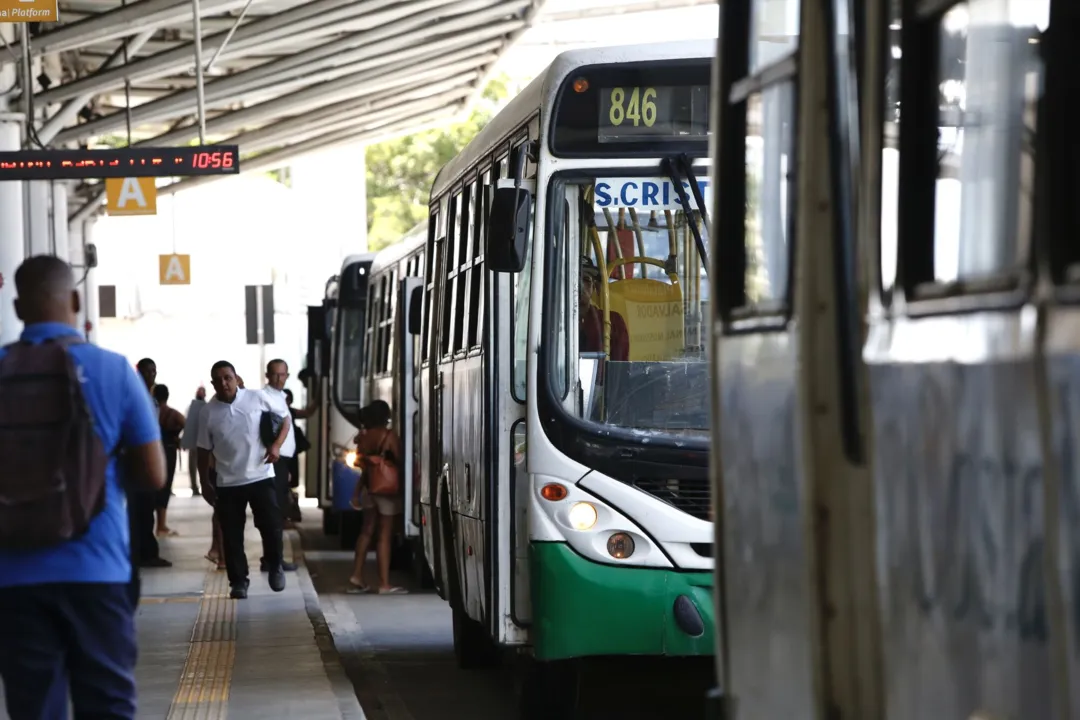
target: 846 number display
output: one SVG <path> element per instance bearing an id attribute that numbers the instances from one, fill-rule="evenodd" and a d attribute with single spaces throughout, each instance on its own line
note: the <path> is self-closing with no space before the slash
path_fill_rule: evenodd
<path id="1" fill-rule="evenodd" d="M 655 125 L 657 114 L 656 100 L 657 96 L 657 89 L 650 87 L 616 87 L 609 90 L 608 97 L 610 104 L 608 112 L 608 122 L 615 127 L 620 127 L 625 122 L 635 127 L 643 126 L 650 128 Z"/>

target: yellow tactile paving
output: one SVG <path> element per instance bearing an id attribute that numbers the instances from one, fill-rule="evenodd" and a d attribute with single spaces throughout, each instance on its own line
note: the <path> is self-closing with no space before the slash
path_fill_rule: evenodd
<path id="1" fill-rule="evenodd" d="M 193 628 L 189 652 L 178 687 L 167 716 L 167 720 L 226 720 L 228 713 L 228 701 L 236 649 L 236 601 L 228 598 L 229 587 L 225 573 L 214 569 L 208 573 L 204 585 L 204 593 L 200 601 L 199 614 Z"/>

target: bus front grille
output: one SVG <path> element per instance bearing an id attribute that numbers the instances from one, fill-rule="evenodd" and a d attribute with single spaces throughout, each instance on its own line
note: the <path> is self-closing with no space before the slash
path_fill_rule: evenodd
<path id="1" fill-rule="evenodd" d="M 665 502 L 694 517 L 708 521 L 712 521 L 712 511 L 710 497 L 710 488 L 708 478 L 692 479 L 671 479 L 639 478 L 632 482 L 633 486 Z"/>

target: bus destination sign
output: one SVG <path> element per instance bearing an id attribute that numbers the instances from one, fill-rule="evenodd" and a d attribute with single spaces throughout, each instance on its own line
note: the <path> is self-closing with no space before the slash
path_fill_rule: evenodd
<path id="1" fill-rule="evenodd" d="M 215 145 L 166 148 L 134 147 L 115 149 L 55 149 L 0 152 L 0 181 L 12 180 L 98 179 L 138 177 L 177 177 L 230 174 L 240 173 L 239 148 L 233 145 Z"/>
<path id="2" fill-rule="evenodd" d="M 703 139 L 709 135 L 709 88 L 704 85 L 607 86 L 599 90 L 599 111 L 597 141 L 601 143 L 615 143 Z"/>

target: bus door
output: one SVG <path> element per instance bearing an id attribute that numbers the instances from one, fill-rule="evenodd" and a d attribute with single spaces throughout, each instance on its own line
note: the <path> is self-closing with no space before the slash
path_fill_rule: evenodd
<path id="1" fill-rule="evenodd" d="M 491 306 L 489 349 L 493 441 L 489 451 L 492 494 L 488 525 L 491 539 L 489 583 L 491 596 L 490 631 L 498 645 L 522 645 L 527 643 L 532 618 L 529 558 L 529 514 L 531 483 L 526 468 L 526 438 L 528 355 L 528 335 L 532 272 L 531 232 L 536 212 L 531 210 L 525 259 L 520 272 L 490 272 L 489 308 Z M 537 168 L 534 160 L 526 152 L 527 135 L 513 140 L 510 154 L 497 157 L 492 172 L 492 185 L 497 186 L 499 179 L 509 183 L 518 171 L 523 177 L 520 185 L 535 197 Z M 534 138 L 539 131 L 534 120 L 530 132 Z M 490 197 L 496 196 L 493 186 Z"/>
<path id="2" fill-rule="evenodd" d="M 420 336 L 409 332 L 411 318 L 420 316 L 421 304 L 423 300 L 423 278 L 410 276 L 402 279 L 399 284 L 398 308 L 404 321 L 398 324 L 400 334 L 398 340 L 400 351 L 396 355 L 402 365 L 396 374 L 401 380 L 397 401 L 402 403 L 400 415 L 403 419 L 401 430 L 403 460 L 402 469 L 402 479 L 404 494 L 404 533 L 406 537 L 418 537 L 420 526 L 420 449 L 419 436 L 420 418 L 417 389 L 417 372 L 419 368 Z"/>
<path id="3" fill-rule="evenodd" d="M 308 404 L 315 400 L 318 404 L 318 411 L 307 419 L 307 434 L 311 447 L 305 456 L 305 497 L 319 500 L 319 506 L 325 508 L 329 503 L 328 426 L 330 363 L 330 339 L 329 326 L 331 310 L 327 302 L 322 305 L 308 307 L 308 334 L 306 364 L 309 375 L 306 386 Z"/>

